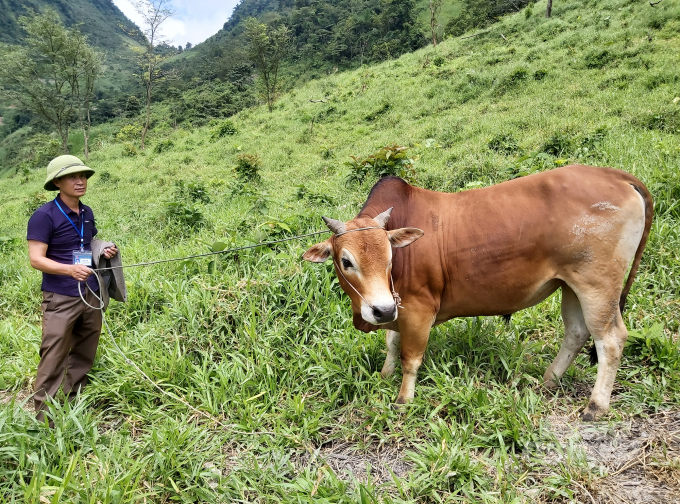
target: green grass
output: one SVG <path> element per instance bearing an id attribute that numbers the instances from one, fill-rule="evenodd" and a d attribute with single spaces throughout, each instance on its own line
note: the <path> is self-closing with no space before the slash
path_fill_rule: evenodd
<path id="1" fill-rule="evenodd" d="M 224 256 L 215 262 L 205 259 L 127 270 L 129 303 L 112 305 L 107 315 L 119 346 L 157 383 L 235 430 L 223 429 L 148 385 L 103 336 L 89 386 L 78 401 L 53 412 L 57 429 L 41 427 L 15 403 L 0 405 L 0 501 L 103 502 L 357 502 L 524 502 L 531 488 L 542 501 L 575 494 L 601 476 L 577 451 L 569 451 L 560 465 L 547 465 L 538 447 L 551 442 L 548 415 L 566 415 L 584 407 L 597 370 L 581 354 L 554 395 L 540 387 L 541 375 L 556 354 L 562 337 L 558 295 L 516 315 L 509 326 L 494 318 L 457 319 L 433 329 L 413 404 L 402 411 L 392 409 L 401 377 L 379 378 L 384 358 L 384 334 L 364 334 L 352 329 L 350 309 L 329 264 L 311 265 L 299 259 L 311 240 Z M 215 242 L 234 246 L 322 229 L 321 214 L 348 220 L 360 209 L 374 180 L 347 187 L 349 155 L 366 156 L 389 144 L 409 145 L 419 185 L 453 192 L 572 162 L 618 167 L 636 174 L 652 190 L 656 203 L 653 230 L 623 318 L 634 336 L 619 371 L 609 423 L 680 405 L 680 364 L 677 357 L 680 262 L 680 109 L 677 70 L 680 66 L 680 13 L 674 3 L 597 2 L 557 1 L 552 18 L 509 16 L 477 38 L 451 40 L 383 64 L 314 81 L 281 97 L 270 115 L 264 107 L 247 110 L 232 118 L 239 133 L 211 141 L 212 129 L 172 130 L 165 110 L 156 108 L 149 149 L 129 158 L 115 135 L 122 123 L 95 130 L 91 164 L 96 170 L 85 201 L 94 208 L 101 237 L 117 241 L 126 263 L 177 257 L 210 250 Z M 5 397 L 32 386 L 38 360 L 40 275 L 29 267 L 24 241 L 27 211 L 39 198 L 45 171 L 0 179 L 0 356 L 0 386 Z M 325 451 L 346 442 L 357 460 L 397 446 L 410 471 L 386 481 L 361 471 L 348 475 L 334 469 Z M 262 161 L 261 182 L 238 183 L 234 170 L 240 154 L 258 154 Z M 173 202 L 188 212 L 168 214 Z M 432 55 L 442 55 L 444 63 L 435 67 Z"/>

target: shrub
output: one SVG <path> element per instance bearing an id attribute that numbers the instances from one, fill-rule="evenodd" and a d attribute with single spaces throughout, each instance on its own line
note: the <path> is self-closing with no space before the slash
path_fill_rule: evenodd
<path id="1" fill-rule="evenodd" d="M 609 77 L 603 80 L 598 84 L 598 88 L 602 90 L 612 86 L 614 86 L 618 89 L 622 90 L 627 88 L 631 82 L 635 80 L 635 74 L 631 72 L 627 72 L 620 74 Z"/>
<path id="2" fill-rule="evenodd" d="M 527 79 L 529 74 L 528 70 L 522 67 L 514 69 L 511 73 L 501 79 L 497 86 L 495 90 L 496 95 L 502 95 L 514 87 L 521 82 Z"/>
<path id="3" fill-rule="evenodd" d="M 557 157 L 570 152 L 573 146 L 573 141 L 570 135 L 565 132 L 555 132 L 544 144 L 541 150 L 545 153 Z"/>
<path id="4" fill-rule="evenodd" d="M 585 55 L 584 60 L 584 64 L 586 68 L 591 69 L 600 69 L 615 59 L 615 55 L 614 55 L 609 51 L 605 49 L 597 49 L 591 51 Z"/>
<path id="5" fill-rule="evenodd" d="M 679 77 L 676 75 L 665 73 L 659 73 L 650 75 L 646 78 L 644 82 L 644 86 L 649 90 L 653 90 L 662 85 L 667 84 L 672 84 L 678 81 Z"/>
<path id="6" fill-rule="evenodd" d="M 609 129 L 605 126 L 599 126 L 594 132 L 590 133 L 584 135 L 581 141 L 581 147 L 592 149 L 599 147 L 602 142 L 607 135 Z"/>
<path id="7" fill-rule="evenodd" d="M 130 118 L 138 115 L 140 111 L 142 106 L 139 100 L 136 96 L 132 95 L 127 98 L 127 100 L 125 104 L 124 117 Z"/>
<path id="8" fill-rule="evenodd" d="M 510 166 L 500 171 L 500 173 L 512 179 L 529 175 L 542 171 L 551 169 L 555 167 L 564 165 L 564 160 L 555 159 L 550 155 L 544 152 L 541 152 L 533 154 L 525 155 L 517 160 Z"/>
<path id="9" fill-rule="evenodd" d="M 640 331 L 630 330 L 627 342 L 625 346 L 624 353 L 627 357 L 648 367 L 662 371 L 669 371 L 676 368 L 680 362 L 680 348 L 677 342 L 675 342 L 671 336 L 667 336 L 664 332 L 662 324 L 658 323 L 649 328 L 646 328 Z"/>
<path id="10" fill-rule="evenodd" d="M 676 108 L 661 110 L 660 112 L 644 115 L 634 121 L 637 124 L 649 130 L 658 130 L 671 133 L 680 132 L 680 109 Z"/>
<path id="11" fill-rule="evenodd" d="M 315 205 L 326 205 L 330 206 L 334 204 L 333 200 L 330 196 L 320 193 L 316 193 L 309 190 L 304 184 L 296 186 L 297 190 L 296 196 L 298 200 L 306 200 L 311 203 Z"/>
<path id="12" fill-rule="evenodd" d="M 435 191 L 447 191 L 449 188 L 449 182 L 444 176 L 440 175 L 431 174 L 427 174 L 422 180 L 421 184 L 423 188 Z"/>
<path id="13" fill-rule="evenodd" d="M 110 172 L 106 170 L 105 170 L 99 173 L 99 182 L 102 183 L 109 184 L 107 183 L 114 184 L 115 184 L 119 182 L 119 177 L 113 176 L 112 176 Z"/>
<path id="14" fill-rule="evenodd" d="M 495 136 L 489 141 L 488 145 L 489 149 L 504 155 L 512 154 L 519 151 L 519 146 L 517 142 L 514 138 L 512 134 L 500 133 Z"/>
<path id="15" fill-rule="evenodd" d="M 437 67 L 441 67 L 445 62 L 446 61 L 444 57 L 440 55 L 439 55 L 435 57 L 432 62 Z"/>
<path id="16" fill-rule="evenodd" d="M 161 141 L 155 145 L 154 149 L 154 153 L 159 154 L 166 152 L 170 150 L 174 147 L 174 143 L 171 139 L 167 139 Z"/>
<path id="17" fill-rule="evenodd" d="M 547 70 L 543 69 L 539 69 L 534 72 L 533 76 L 534 80 L 539 81 L 540 81 L 546 78 L 548 74 Z"/>
<path id="18" fill-rule="evenodd" d="M 379 178 L 392 175 L 400 177 L 410 182 L 415 182 L 416 174 L 413 166 L 414 160 L 409 158 L 406 152 L 410 148 L 396 145 L 386 146 L 380 149 L 375 153 L 363 159 L 353 156 L 349 157 L 353 160 L 344 164 L 350 167 L 350 172 L 346 178 L 346 185 L 359 184 L 363 182 L 368 174 L 371 173 Z"/>
<path id="19" fill-rule="evenodd" d="M 385 102 L 381 107 L 375 110 L 369 114 L 365 116 L 365 120 L 370 121 L 374 121 L 380 117 L 388 112 L 391 108 L 391 104 L 387 102 Z"/>
<path id="20" fill-rule="evenodd" d="M 654 209 L 655 215 L 660 216 L 666 215 L 676 219 L 680 219 L 680 180 L 671 173 L 664 173 L 656 176 L 654 181 L 648 182 L 647 186 L 654 196 Z"/>
<path id="21" fill-rule="evenodd" d="M 116 139 L 119 141 L 131 141 L 141 136 L 142 126 L 138 123 L 134 123 L 129 125 L 124 126 L 120 129 L 116 135 Z"/>
<path id="22" fill-rule="evenodd" d="M 139 153 L 138 152 L 136 148 L 132 143 L 126 142 L 123 146 L 123 155 L 126 156 L 131 157 L 135 156 Z"/>
<path id="23" fill-rule="evenodd" d="M 588 133 L 583 136 L 578 143 L 578 147 L 574 153 L 574 157 L 585 159 L 601 156 L 603 153 L 601 147 L 604 140 L 607 135 L 608 130 L 606 126 L 601 126 L 591 133 Z"/>
<path id="24" fill-rule="evenodd" d="M 4 236 L 0 236 L 0 252 L 10 252 L 14 247 L 14 245 L 18 244 L 19 240 L 15 238 Z M 2 279 L 0 276 L 0 285 L 2 285 Z"/>
<path id="25" fill-rule="evenodd" d="M 203 203 L 209 203 L 210 199 L 205 186 L 201 181 L 190 182 L 186 183 L 182 180 L 180 180 L 175 182 L 174 196 L 176 201 L 188 200 L 194 203 L 198 202 Z"/>
<path id="26" fill-rule="evenodd" d="M 262 166 L 261 160 L 257 154 L 252 155 L 250 154 L 242 154 L 238 156 L 235 171 L 240 181 L 259 181 L 261 178 L 259 173 Z"/>
<path id="27" fill-rule="evenodd" d="M 30 216 L 40 207 L 51 199 L 46 193 L 41 191 L 37 191 L 24 199 L 25 204 L 26 208 L 26 215 Z"/>
<path id="28" fill-rule="evenodd" d="M 324 159 L 329 159 L 335 157 L 335 153 L 333 148 L 331 147 L 324 147 L 321 152 L 321 157 Z"/>
<path id="29" fill-rule="evenodd" d="M 237 128 L 231 120 L 225 120 L 220 123 L 212 130 L 211 139 L 213 141 L 217 140 L 225 136 L 230 135 L 234 135 L 238 133 Z"/>
<path id="30" fill-rule="evenodd" d="M 169 221 L 189 227 L 193 229 L 204 225 L 205 223 L 204 217 L 201 209 L 197 205 L 178 201 L 166 202 L 166 216 Z"/>

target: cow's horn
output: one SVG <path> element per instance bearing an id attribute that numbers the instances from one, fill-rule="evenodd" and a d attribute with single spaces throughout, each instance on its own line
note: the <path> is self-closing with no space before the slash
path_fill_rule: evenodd
<path id="1" fill-rule="evenodd" d="M 386 225 L 389 219 L 391 213 L 394 207 L 390 207 L 389 209 L 381 213 L 374 218 L 374 219 L 379 225 L 380 226 L 384 228 Z"/>
<path id="2" fill-rule="evenodd" d="M 341 221 L 329 218 L 322 216 L 322 218 L 328 227 L 333 233 L 338 234 L 344 233 L 346 230 L 345 224 Z"/>

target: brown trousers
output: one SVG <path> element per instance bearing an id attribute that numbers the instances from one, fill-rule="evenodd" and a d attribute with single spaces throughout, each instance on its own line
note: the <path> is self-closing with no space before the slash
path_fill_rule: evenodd
<path id="1" fill-rule="evenodd" d="M 43 301 L 41 308 L 43 312 L 42 341 L 39 353 L 41 359 L 38 367 L 34 398 L 35 409 L 38 419 L 42 420 L 46 399 L 55 397 L 61 387 L 66 396 L 74 395 L 87 384 L 87 375 L 93 364 L 101 331 L 102 321 L 101 312 L 85 305 L 80 297 L 72 297 L 49 292 L 43 292 Z M 99 300 L 86 288 L 85 300 L 94 307 L 99 306 Z"/>

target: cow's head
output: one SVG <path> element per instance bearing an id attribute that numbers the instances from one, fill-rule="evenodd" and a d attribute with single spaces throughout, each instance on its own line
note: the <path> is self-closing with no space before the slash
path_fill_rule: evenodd
<path id="1" fill-rule="evenodd" d="M 388 231 L 384 229 L 392 210 L 392 207 L 374 218 L 357 218 L 346 223 L 336 220 L 323 217 L 328 227 L 334 234 L 328 240 L 318 243 L 305 252 L 303 260 L 320 263 L 332 258 L 342 288 L 352 301 L 352 307 L 355 314 L 360 313 L 364 321 L 376 325 L 392 322 L 397 319 L 397 307 L 391 286 L 392 247 L 404 247 L 412 243 L 424 234 L 422 230 L 415 228 L 404 228 Z"/>

